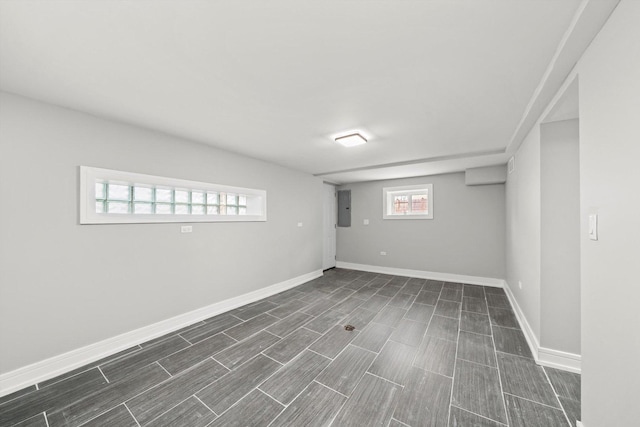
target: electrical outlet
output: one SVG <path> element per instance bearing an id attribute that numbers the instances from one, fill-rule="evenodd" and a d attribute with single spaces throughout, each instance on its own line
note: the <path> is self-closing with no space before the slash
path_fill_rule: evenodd
<path id="1" fill-rule="evenodd" d="M 193 229 L 192 226 L 181 226 L 181 233 L 191 233 Z"/>
<path id="2" fill-rule="evenodd" d="M 302 222 L 298 222 L 297 225 L 299 227 L 303 227 L 303 223 Z"/>
<path id="3" fill-rule="evenodd" d="M 381 256 L 385 256 L 388 254 L 384 251 L 381 251 L 380 254 Z"/>
<path id="4" fill-rule="evenodd" d="M 522 289 L 522 281 L 518 281 L 519 289 Z"/>
<path id="5" fill-rule="evenodd" d="M 369 219 L 364 219 L 363 221 L 363 225 L 369 225 Z"/>

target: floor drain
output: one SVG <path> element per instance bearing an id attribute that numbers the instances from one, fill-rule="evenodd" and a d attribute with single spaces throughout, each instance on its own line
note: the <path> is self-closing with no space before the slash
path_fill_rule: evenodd
<path id="1" fill-rule="evenodd" d="M 356 328 L 355 327 L 351 325 L 347 325 L 343 328 L 346 328 L 344 329 L 348 331 L 352 331 Z"/>

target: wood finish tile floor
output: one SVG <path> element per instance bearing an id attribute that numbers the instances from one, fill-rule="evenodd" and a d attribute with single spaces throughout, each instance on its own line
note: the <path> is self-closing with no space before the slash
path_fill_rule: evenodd
<path id="1" fill-rule="evenodd" d="M 296 288 L 209 319 L 119 353 L 53 379 L 0 398 L 0 426 L 309 426 L 385 426 L 401 427 L 523 426 L 534 427 L 573 426 L 580 415 L 580 375 L 536 366 L 503 289 L 336 269 L 327 271 L 324 276 Z M 352 332 L 344 329 L 347 323 L 356 327 Z"/>

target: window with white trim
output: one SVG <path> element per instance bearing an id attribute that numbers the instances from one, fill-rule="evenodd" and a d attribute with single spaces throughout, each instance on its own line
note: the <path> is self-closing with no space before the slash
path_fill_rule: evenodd
<path id="1" fill-rule="evenodd" d="M 423 184 L 408 186 L 383 188 L 383 219 L 433 219 L 433 184 Z"/>
<path id="2" fill-rule="evenodd" d="M 173 222 L 266 221 L 266 191 L 262 190 L 229 186 L 97 168 L 81 166 L 80 224 Z"/>

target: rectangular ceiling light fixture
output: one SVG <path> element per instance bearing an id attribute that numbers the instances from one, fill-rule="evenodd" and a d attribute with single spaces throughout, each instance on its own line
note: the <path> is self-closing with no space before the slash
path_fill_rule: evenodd
<path id="1" fill-rule="evenodd" d="M 346 147 L 351 147 L 364 144 L 368 141 L 363 136 L 358 133 L 351 134 L 340 136 L 335 138 L 335 142 L 336 142 Z"/>

